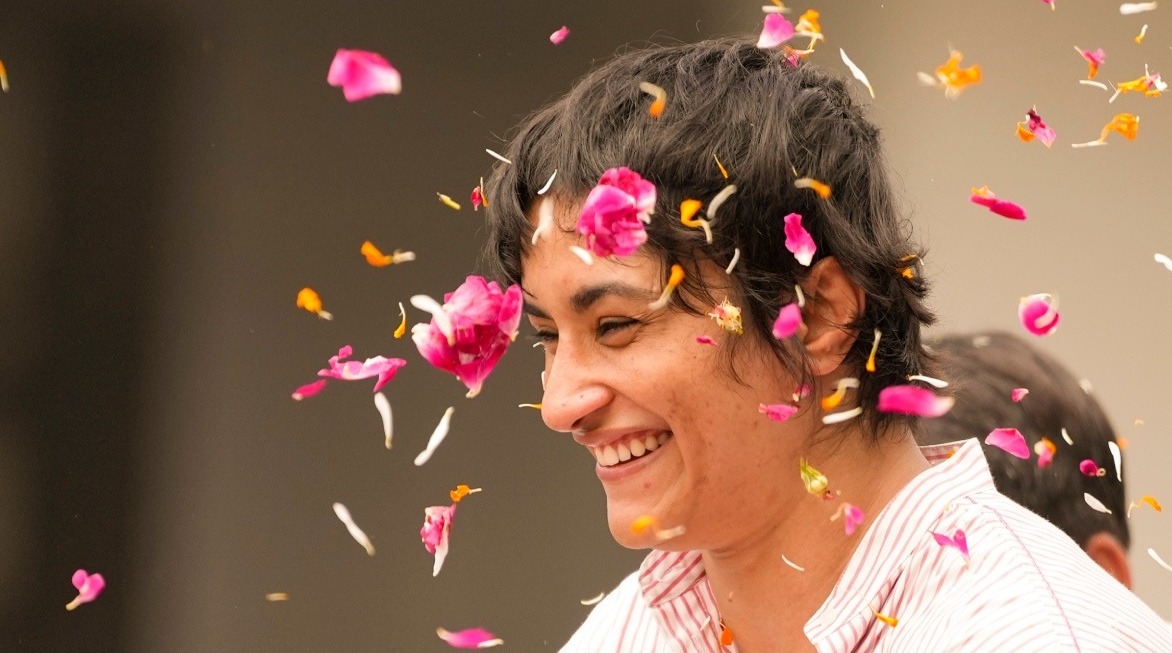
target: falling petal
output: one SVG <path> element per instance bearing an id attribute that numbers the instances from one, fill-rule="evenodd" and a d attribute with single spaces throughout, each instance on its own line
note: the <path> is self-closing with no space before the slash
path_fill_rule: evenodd
<path id="1" fill-rule="evenodd" d="M 949 383 L 943 380 L 923 375 L 911 375 L 907 377 L 909 381 L 917 381 L 926 383 L 940 389 L 948 387 Z"/>
<path id="2" fill-rule="evenodd" d="M 956 529 L 952 537 L 940 533 L 930 532 L 939 545 L 943 547 L 956 549 L 962 555 L 967 564 L 970 558 L 966 535 L 962 529 Z"/>
<path id="3" fill-rule="evenodd" d="M 1085 476 L 1092 477 L 1102 476 L 1106 473 L 1104 469 L 1100 468 L 1094 460 L 1089 459 L 1085 459 L 1080 462 L 1079 467 L 1080 472 Z"/>
<path id="4" fill-rule="evenodd" d="M 1079 83 L 1086 86 L 1092 86 L 1108 92 L 1111 90 L 1104 83 L 1088 80 L 1080 80 Z M 1106 143 L 1101 143 L 1091 142 L 1093 143 L 1075 144 L 1071 147 L 1087 147 L 1093 144 L 1097 145 L 1101 145 Z"/>
<path id="5" fill-rule="evenodd" d="M 731 275 L 733 270 L 738 262 L 740 257 L 741 251 L 739 248 L 734 248 L 734 252 L 729 264 L 728 265 L 725 270 L 726 274 Z M 1168 268 L 1172 271 L 1172 265 Z"/>
<path id="6" fill-rule="evenodd" d="M 1069 434 L 1066 428 L 1060 428 L 1060 433 L 1065 442 L 1069 445 L 1074 445 L 1074 441 Z"/>
<path id="7" fill-rule="evenodd" d="M 888 412 L 929 418 L 938 417 L 948 412 L 956 402 L 954 397 L 941 397 L 927 389 L 911 385 L 895 385 L 883 388 L 879 394 L 877 408 L 880 412 Z"/>
<path id="8" fill-rule="evenodd" d="M 606 592 L 601 592 L 596 596 L 588 599 L 584 599 L 580 600 L 580 604 L 584 606 L 590 606 L 594 605 L 598 603 L 606 596 Z"/>
<path id="9" fill-rule="evenodd" d="M 787 420 L 794 415 L 798 411 L 798 407 L 785 404 L 771 404 L 773 405 L 760 404 L 758 410 L 772 421 L 782 422 Z"/>
<path id="10" fill-rule="evenodd" d="M 494 158 L 506 164 L 512 165 L 512 161 L 502 155 L 491 149 L 487 148 L 484 151 Z"/>
<path id="11" fill-rule="evenodd" d="M 579 246 L 573 245 L 569 247 L 569 251 L 580 259 L 587 265 L 592 265 L 594 261 L 594 257 L 591 252 Z"/>
<path id="12" fill-rule="evenodd" d="M 329 367 L 319 370 L 317 376 L 347 381 L 354 381 L 377 378 L 372 392 L 377 392 L 393 379 L 399 369 L 406 365 L 406 360 L 398 358 L 387 358 L 383 356 L 376 356 L 360 362 L 347 360 L 352 354 L 352 348 L 347 345 L 340 348 L 337 354 L 329 359 L 328 363 Z"/>
<path id="13" fill-rule="evenodd" d="M 728 180 L 729 174 L 727 170 L 716 155 L 714 152 L 713 157 L 723 178 Z"/>
<path id="14" fill-rule="evenodd" d="M 656 538 L 661 542 L 678 537 L 686 532 L 685 526 L 681 525 L 667 529 L 660 529 L 656 518 L 649 515 L 644 515 L 635 519 L 632 523 L 630 529 L 632 533 L 638 535 L 648 531 L 652 531 Z"/>
<path id="15" fill-rule="evenodd" d="M 865 365 L 866 371 L 873 373 L 876 371 L 876 356 L 881 336 L 881 332 L 877 327 L 874 331 L 874 338 L 872 347 Z"/>
<path id="16" fill-rule="evenodd" d="M 107 585 L 101 573 L 88 574 L 84 569 L 77 569 L 71 577 L 71 583 L 78 591 L 78 595 L 64 607 L 69 611 L 76 609 L 79 605 L 93 601 L 99 596 Z"/>
<path id="17" fill-rule="evenodd" d="M 543 404 L 539 403 L 523 403 L 518 405 L 519 408 L 531 408 L 541 410 Z"/>
<path id="18" fill-rule="evenodd" d="M 375 550 L 373 545 L 369 538 L 359 526 L 354 521 L 348 509 L 342 503 L 333 503 L 334 512 L 346 527 L 351 537 L 363 547 L 369 556 L 375 556 Z"/>
<path id="19" fill-rule="evenodd" d="M 851 72 L 853 76 L 865 86 L 874 100 L 875 92 L 865 73 L 849 58 L 844 49 L 840 49 L 841 59 Z"/>
<path id="20" fill-rule="evenodd" d="M 946 97 L 953 99 L 957 97 L 969 86 L 979 83 L 982 79 L 981 68 L 975 65 L 968 68 L 960 68 L 960 63 L 963 59 L 963 53 L 953 50 L 950 54 L 950 58 L 943 64 L 935 69 L 935 76 L 924 73 L 918 73 L 920 80 L 927 85 L 944 88 Z"/>
<path id="21" fill-rule="evenodd" d="M 795 33 L 794 25 L 779 13 L 768 13 L 765 18 L 762 31 L 756 46 L 764 49 L 776 47 L 792 38 Z"/>
<path id="22" fill-rule="evenodd" d="M 805 308 L 805 299 L 803 291 L 800 284 L 795 284 L 794 289 L 795 290 L 796 302 L 799 308 Z"/>
<path id="23" fill-rule="evenodd" d="M 1124 3 L 1120 5 L 1119 10 L 1121 15 L 1132 15 L 1154 10 L 1157 8 L 1157 2 L 1132 3 Z"/>
<path id="24" fill-rule="evenodd" d="M 719 642 L 721 646 L 731 646 L 734 642 L 734 635 L 731 629 L 726 626 L 722 621 L 720 624 L 721 632 L 719 638 Z"/>
<path id="25" fill-rule="evenodd" d="M 483 488 L 469 488 L 468 485 L 460 484 L 456 486 L 456 490 L 451 490 L 447 493 L 451 498 L 451 503 L 458 503 L 465 497 L 469 495 L 474 495 L 478 492 L 483 490 Z"/>
<path id="26" fill-rule="evenodd" d="M 436 632 L 439 637 L 454 648 L 467 649 L 482 649 L 501 645 L 505 642 L 494 634 L 482 628 L 475 628 L 454 632 L 450 632 L 442 628 L 437 628 Z"/>
<path id="27" fill-rule="evenodd" d="M 1154 260 L 1164 266 L 1167 270 L 1172 271 L 1172 259 L 1165 255 L 1161 253 L 1156 253 L 1154 256 Z"/>
<path id="28" fill-rule="evenodd" d="M 563 25 L 562 27 L 552 33 L 549 37 L 550 42 L 555 45 L 559 45 L 566 39 L 570 32 L 567 26 Z"/>
<path id="29" fill-rule="evenodd" d="M 1021 298 L 1019 305 L 1019 321 L 1032 335 L 1045 336 L 1052 334 L 1059 325 L 1058 299 L 1047 293 L 1040 293 Z"/>
<path id="30" fill-rule="evenodd" d="M 1016 403 L 1021 402 L 1022 400 L 1030 391 L 1026 388 L 1014 388 L 1011 392 L 1011 400 Z"/>
<path id="31" fill-rule="evenodd" d="M 299 401 L 314 396 L 323 390 L 328 380 L 322 379 L 317 381 L 301 386 L 292 393 L 292 399 Z"/>
<path id="32" fill-rule="evenodd" d="M 1037 464 L 1039 468 L 1043 468 L 1048 467 L 1052 462 L 1054 456 L 1058 449 L 1053 442 L 1047 438 L 1043 436 L 1039 441 L 1035 443 L 1033 448 L 1038 457 Z"/>
<path id="33" fill-rule="evenodd" d="M 1121 450 L 1119 445 L 1113 441 L 1108 441 L 1108 446 L 1111 453 L 1116 473 L 1117 480 L 1122 482 L 1121 469 Z"/>
<path id="34" fill-rule="evenodd" d="M 805 458 L 799 459 L 799 467 L 800 477 L 808 493 L 820 496 L 827 490 L 828 484 L 828 480 L 826 476 L 808 464 Z"/>
<path id="35" fill-rule="evenodd" d="M 645 224 L 649 223 L 655 208 L 657 194 L 655 185 L 627 167 L 606 169 L 581 205 L 575 231 L 584 238 L 587 247 L 595 256 L 627 256 L 636 252 L 647 239 Z"/>
<path id="36" fill-rule="evenodd" d="M 531 244 L 536 245 L 539 239 L 545 235 L 554 231 L 555 227 L 554 201 L 548 198 L 544 198 L 539 202 L 538 209 L 538 225 L 534 230 L 531 237 Z"/>
<path id="37" fill-rule="evenodd" d="M 323 306 L 322 301 L 318 293 L 311 288 L 305 287 L 299 291 L 296 300 L 296 306 L 309 312 L 314 313 L 323 319 L 328 320 L 333 320 L 332 314 L 323 310 Z"/>
<path id="38" fill-rule="evenodd" d="M 392 262 L 392 258 L 384 254 L 370 241 L 366 239 L 361 246 L 360 252 L 365 258 L 368 264 L 374 267 L 384 267 L 389 266 Z"/>
<path id="39" fill-rule="evenodd" d="M 979 188 L 973 188 L 970 197 L 971 202 L 984 206 L 990 211 L 998 215 L 1015 220 L 1025 220 L 1027 217 L 1025 210 L 1018 204 L 1004 200 L 998 199 L 986 186 Z"/>
<path id="40" fill-rule="evenodd" d="M 0 89 L 4 92 L 9 92 L 9 85 L 8 81 L 7 72 L 2 61 L 0 61 Z"/>
<path id="41" fill-rule="evenodd" d="M 856 417 L 862 414 L 863 410 L 861 406 L 857 406 L 849 410 L 829 414 L 822 416 L 822 421 L 824 425 L 832 425 L 847 421 Z"/>
<path id="42" fill-rule="evenodd" d="M 896 627 L 899 622 L 898 618 L 891 616 L 885 615 L 875 611 L 874 614 L 876 618 L 887 625 L 891 627 Z"/>
<path id="43" fill-rule="evenodd" d="M 845 377 L 837 381 L 835 392 L 822 398 L 820 407 L 824 410 L 830 410 L 840 405 L 846 394 L 847 390 L 854 389 L 859 387 L 859 379 L 851 377 Z"/>
<path id="44" fill-rule="evenodd" d="M 644 81 L 639 83 L 639 89 L 645 93 L 651 95 L 654 99 L 648 110 L 649 115 L 654 118 L 659 118 L 663 113 L 666 107 L 667 95 L 665 89 L 659 86 L 649 82 Z"/>
<path id="45" fill-rule="evenodd" d="M 1139 34 L 1134 38 L 1135 44 L 1142 44 L 1144 38 L 1148 29 L 1148 24 L 1144 24 L 1141 29 Z"/>
<path id="46" fill-rule="evenodd" d="M 393 333 L 394 338 L 401 339 L 406 332 L 407 324 L 407 316 L 402 302 L 398 302 L 401 316 L 401 320 L 400 324 Z"/>
<path id="47" fill-rule="evenodd" d="M 427 552 L 434 555 L 433 572 L 433 577 L 438 576 L 449 552 L 451 526 L 457 506 L 454 502 L 451 506 L 432 506 L 425 508 L 425 520 L 420 532 L 422 542 Z"/>
<path id="48" fill-rule="evenodd" d="M 399 94 L 401 90 L 401 75 L 381 54 L 366 51 L 339 49 L 331 63 L 327 76 L 327 83 L 331 86 L 342 87 L 345 99 L 349 102 L 353 102 L 368 98 L 378 94 Z"/>
<path id="49" fill-rule="evenodd" d="M 715 306 L 713 310 L 706 314 L 707 316 L 713 318 L 719 327 L 730 333 L 737 335 L 743 335 L 743 327 L 741 309 L 724 299 L 721 304 Z"/>
<path id="50" fill-rule="evenodd" d="M 798 565 L 789 559 L 783 553 L 782 559 L 787 565 L 796 570 L 800 572 L 804 572 L 805 568 Z"/>
<path id="51" fill-rule="evenodd" d="M 719 346 L 719 343 L 709 336 L 701 336 L 696 336 L 695 341 L 700 344 L 708 345 L 713 346 Z"/>
<path id="52" fill-rule="evenodd" d="M 665 285 L 660 297 L 656 300 L 648 304 L 649 309 L 654 310 L 658 310 L 666 307 L 675 288 L 679 286 L 685 278 L 683 267 L 677 264 L 672 264 L 670 274 L 668 281 Z"/>
<path id="53" fill-rule="evenodd" d="M 265 600 L 272 602 L 281 602 L 289 600 L 289 595 L 284 592 L 276 592 L 272 593 L 265 593 Z"/>
<path id="54" fill-rule="evenodd" d="M 1088 72 L 1086 81 L 1093 80 L 1096 76 L 1100 67 L 1105 61 L 1106 55 L 1104 51 L 1100 48 L 1093 50 L 1084 50 L 1075 45 L 1075 51 L 1086 60 L 1088 65 Z M 1105 90 L 1107 90 L 1105 85 L 1099 84 Z"/>
<path id="55" fill-rule="evenodd" d="M 801 311 L 796 303 L 789 303 L 781 308 L 772 328 L 772 334 L 779 340 L 791 337 L 797 333 L 801 326 Z"/>
<path id="56" fill-rule="evenodd" d="M 987 435 L 984 441 L 985 444 L 996 447 L 1014 456 L 1023 459 L 1031 458 L 1029 448 L 1023 435 L 1016 428 L 996 428 Z"/>
<path id="57" fill-rule="evenodd" d="M 1103 504 L 1100 500 L 1088 493 L 1084 492 L 1084 499 L 1088 506 L 1099 512 L 1107 514 L 1112 514 L 1112 511 Z"/>
<path id="58" fill-rule="evenodd" d="M 454 413 L 454 407 L 449 407 L 445 411 L 442 417 L 429 439 L 426 448 L 415 458 L 414 462 L 415 466 L 421 466 L 427 462 L 446 437 L 449 431 L 452 414 Z"/>
<path id="59" fill-rule="evenodd" d="M 386 396 L 382 392 L 374 394 L 374 401 L 376 408 L 381 416 L 384 434 L 385 446 L 389 451 L 392 447 L 393 431 L 393 415 L 390 403 Z"/>
<path id="60" fill-rule="evenodd" d="M 460 210 L 461 208 L 460 204 L 456 202 L 450 197 L 447 195 L 437 192 L 438 199 L 446 206 L 454 210 Z"/>
<path id="61" fill-rule="evenodd" d="M 1036 107 L 1031 109 L 1027 112 L 1026 121 L 1017 123 L 1017 134 L 1021 140 L 1028 142 L 1035 139 L 1044 144 L 1047 148 L 1051 147 L 1056 138 L 1056 134 L 1053 129 L 1047 126 L 1038 113 Z"/>
<path id="62" fill-rule="evenodd" d="M 803 177 L 795 180 L 794 185 L 797 188 L 813 190 L 818 197 L 824 200 L 831 196 L 831 187 L 824 183 L 809 177 Z"/>
<path id="63" fill-rule="evenodd" d="M 732 184 L 724 186 L 721 191 L 717 193 L 709 203 L 706 213 L 710 222 L 714 222 L 719 208 L 737 191 L 737 187 Z"/>
<path id="64" fill-rule="evenodd" d="M 802 215 L 795 213 L 790 213 L 784 217 L 785 245 L 787 249 L 794 254 L 796 260 L 803 266 L 809 266 L 816 251 L 816 246 L 808 231 L 802 226 Z"/>
<path id="65" fill-rule="evenodd" d="M 1141 499 L 1130 504 L 1127 511 L 1127 517 L 1130 518 L 1132 510 L 1145 504 L 1150 505 L 1156 512 L 1162 512 L 1162 507 L 1156 499 L 1149 495 L 1144 495 Z"/>
<path id="66" fill-rule="evenodd" d="M 557 174 L 556 168 L 544 185 L 538 190 L 538 195 L 544 195 L 551 188 L 555 178 Z"/>
<path id="67" fill-rule="evenodd" d="M 835 514 L 831 516 L 830 521 L 835 521 L 841 516 L 844 520 L 844 531 L 846 536 L 852 536 L 859 525 L 863 522 L 865 517 L 863 512 L 859 507 L 843 501 L 839 506 Z"/>

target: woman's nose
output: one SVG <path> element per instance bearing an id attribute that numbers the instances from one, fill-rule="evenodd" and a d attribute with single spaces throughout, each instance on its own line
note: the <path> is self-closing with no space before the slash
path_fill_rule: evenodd
<path id="1" fill-rule="evenodd" d="M 595 366 L 579 358 L 571 357 L 563 347 L 546 371 L 541 411 L 543 420 L 550 429 L 561 433 L 590 428 L 591 416 L 595 415 L 613 399 L 613 392 Z"/>

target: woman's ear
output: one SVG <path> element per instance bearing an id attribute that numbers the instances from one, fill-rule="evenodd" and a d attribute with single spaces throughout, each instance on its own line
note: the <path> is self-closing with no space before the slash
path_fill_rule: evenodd
<path id="1" fill-rule="evenodd" d="M 1132 586 L 1130 568 L 1126 551 L 1114 536 L 1104 531 L 1093 533 L 1087 541 L 1085 549 L 1088 555 L 1111 575 L 1130 590 Z"/>
<path id="2" fill-rule="evenodd" d="M 801 284 L 806 299 L 802 314 L 802 324 L 799 334 L 806 349 L 811 372 L 816 376 L 825 376 L 835 371 L 841 364 L 853 346 L 858 335 L 847 327 L 863 312 L 865 304 L 865 294 L 849 277 L 834 257 L 826 257 L 814 264 Z"/>

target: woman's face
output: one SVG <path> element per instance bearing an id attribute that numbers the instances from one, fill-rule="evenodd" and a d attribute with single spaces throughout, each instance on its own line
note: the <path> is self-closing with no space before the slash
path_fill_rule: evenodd
<path id="1" fill-rule="evenodd" d="M 785 512 L 785 500 L 798 484 L 797 453 L 811 427 L 807 410 L 782 423 L 771 422 L 758 411 L 758 405 L 788 402 L 796 386 L 758 335 L 725 333 L 711 318 L 672 309 L 651 310 L 647 305 L 658 297 L 666 277 L 659 262 L 639 253 L 620 260 L 598 259 L 588 266 L 567 248 L 580 244 L 576 235 L 555 231 L 540 240 L 523 263 L 523 283 L 529 320 L 546 347 L 542 419 L 555 431 L 572 434 L 575 441 L 591 451 L 606 495 L 610 530 L 618 543 L 634 548 L 658 544 L 652 532 L 633 533 L 632 524 L 649 515 L 661 530 L 684 526 L 685 534 L 659 546 L 674 549 L 718 549 L 750 536 L 772 515 Z M 738 383 L 728 371 L 728 358 L 714 346 L 696 342 L 704 334 L 727 348 L 729 339 L 742 338 L 733 364 L 744 383 Z M 705 271 L 710 287 L 723 285 L 724 272 L 714 266 Z"/>

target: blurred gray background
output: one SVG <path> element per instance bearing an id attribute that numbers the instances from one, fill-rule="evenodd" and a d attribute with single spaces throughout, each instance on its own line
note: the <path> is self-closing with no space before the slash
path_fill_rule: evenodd
<path id="1" fill-rule="evenodd" d="M 466 200 L 512 126 L 599 61 L 628 46 L 758 32 L 763 16 L 756 2 L 430 2 L 147 0 L 96 3 L 8 0 L 0 8 L 0 59 L 8 68 L 12 91 L 0 96 L 0 637 L 2 651 L 444 651 L 433 629 L 485 626 L 518 651 L 556 650 L 589 611 L 578 602 L 613 587 L 642 557 L 616 547 L 606 530 L 603 500 L 588 453 L 544 429 L 536 412 L 514 406 L 540 400 L 540 355 L 519 342 L 474 401 L 454 379 L 427 366 L 407 339 L 394 341 L 398 300 L 452 290 L 474 267 L 484 228 Z M 1086 67 L 1071 45 L 1108 50 L 1100 80 L 1117 83 L 1172 67 L 1172 7 L 1125 18 L 1114 2 L 1059 0 L 1055 12 L 1038 0 L 819 0 L 826 40 L 811 61 L 847 75 L 840 46 L 869 74 L 878 99 L 856 88 L 885 132 L 891 162 L 919 235 L 927 244 L 941 331 L 997 327 L 1015 332 L 1018 297 L 1044 291 L 1061 297 L 1062 327 L 1040 343 L 1089 380 L 1129 443 L 1125 456 L 1129 499 L 1148 494 L 1172 503 L 1168 337 L 1172 273 L 1152 261 L 1155 252 L 1172 253 L 1166 161 L 1172 141 L 1172 98 L 1121 97 L 1111 106 L 1104 91 L 1078 85 Z M 308 402 L 288 398 L 344 343 L 360 358 L 382 354 L 410 360 L 386 391 L 396 409 L 396 447 L 386 451 L 368 383 L 334 385 Z M 324 77 L 338 47 L 380 51 L 403 73 L 403 93 L 348 105 Z M 1131 519 L 1137 592 L 1166 617 L 1172 617 L 1171 577 L 1144 553 L 1151 546 L 1172 560 L 1170 517 L 1144 508 Z M 442 504 L 458 482 L 484 488 L 457 512 L 448 564 L 436 579 L 418 536 L 424 506 Z M 953 102 L 915 80 L 947 59 L 950 44 L 984 69 L 985 81 Z M 1126 111 L 1141 116 L 1139 140 L 1079 151 L 1069 144 L 1094 139 L 1114 114 Z M 70 575 L 78 566 L 105 574 L 109 587 L 97 601 L 66 614 Z M 1013 223 L 968 203 L 969 188 L 983 184 L 1028 208 L 1029 221 Z M 1033 104 L 1059 135 L 1053 149 L 1015 139 L 1014 125 Z M 418 253 L 414 263 L 374 270 L 357 253 L 364 239 Z M 446 407 L 456 406 L 450 437 L 426 467 L 411 464 Z M 350 539 L 329 506 L 344 502 L 378 549 L 370 558 Z M 337 319 L 324 322 L 294 307 L 295 293 L 306 284 L 318 290 Z M 435 200 L 439 191 L 465 204 L 457 213 Z M 564 23 L 573 31 L 554 47 L 547 36 Z M 1145 22 L 1151 25 L 1142 46 L 1131 41 Z M 269 592 L 288 592 L 288 602 L 266 602 Z"/>

